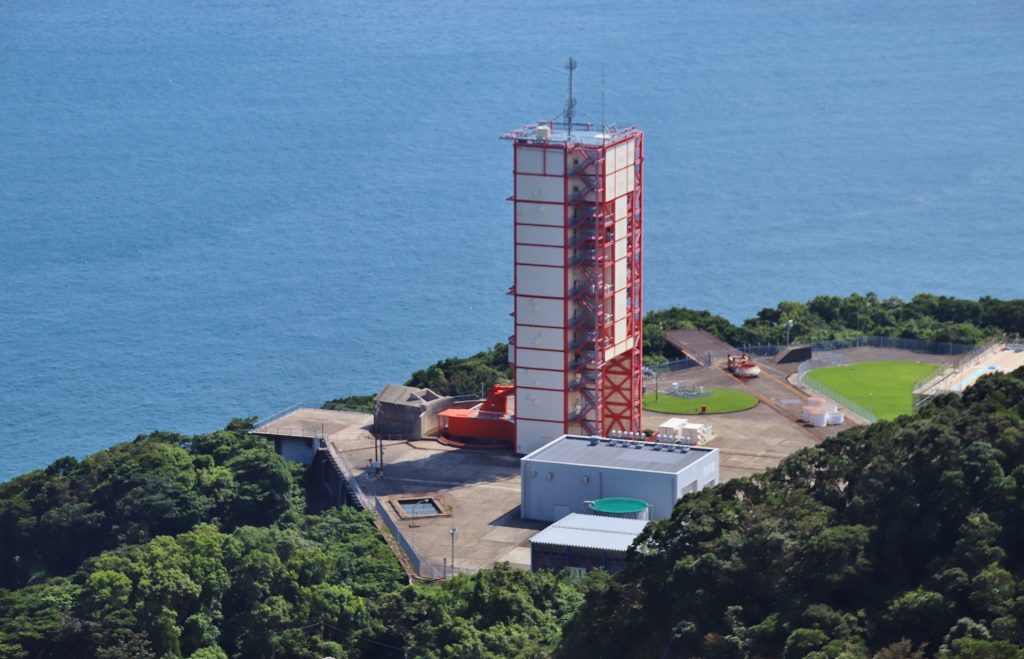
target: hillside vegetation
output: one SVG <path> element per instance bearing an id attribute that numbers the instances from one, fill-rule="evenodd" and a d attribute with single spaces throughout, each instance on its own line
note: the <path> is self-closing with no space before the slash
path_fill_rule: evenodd
<path id="1" fill-rule="evenodd" d="M 950 394 L 925 407 L 920 415 L 849 430 L 815 448 L 802 450 L 763 474 L 731 481 L 680 500 L 669 520 L 649 525 L 632 551 L 631 567 L 605 591 L 592 594 L 568 627 L 560 647 L 561 657 L 909 657 L 915 652 L 948 657 L 1023 657 L 1024 645 L 1024 371 L 982 378 L 962 398 Z"/>
<path id="2" fill-rule="evenodd" d="M 583 579 L 499 567 L 439 584 L 410 585 L 367 514 L 348 509 L 314 513 L 301 494 L 302 470 L 286 464 L 238 421 L 222 432 L 192 437 L 163 433 L 144 436 L 77 462 L 66 459 L 0 486 L 0 557 L 5 590 L 0 590 L 0 657 L 510 657 L 964 657 L 1024 657 L 1024 371 L 984 377 L 961 398 L 947 394 L 918 414 L 849 431 L 786 459 L 775 469 L 682 498 L 669 520 L 650 524 L 631 553 L 629 570 L 613 578 L 596 571 Z"/>
<path id="3" fill-rule="evenodd" d="M 249 421 L 235 421 L 223 431 L 190 437 L 171 433 L 153 433 L 95 454 L 80 462 L 69 457 L 0 486 L 0 658 L 16 657 L 138 659 L 161 657 L 399 657 L 533 657 L 548 653 L 589 589 L 608 580 L 598 573 L 582 581 L 563 580 L 551 574 L 532 574 L 503 567 L 435 585 L 409 585 L 398 562 L 367 514 L 346 508 L 315 513 L 303 495 L 304 468 L 286 463 L 265 440 L 249 435 Z"/>
<path id="4" fill-rule="evenodd" d="M 499 567 L 439 584 L 410 584 L 369 515 L 349 509 L 322 511 L 306 495 L 308 473 L 277 456 L 269 443 L 250 434 L 251 420 L 235 420 L 222 431 L 194 436 L 164 433 L 146 435 L 80 460 L 66 458 L 0 485 L 0 657 L 138 658 L 159 657 L 568 657 L 1024 657 L 1024 369 L 1013 374 L 982 377 L 964 396 L 941 396 L 919 414 L 852 430 L 788 458 L 776 469 L 683 498 L 669 520 L 650 525 L 631 552 L 630 569 L 613 578 L 596 571 L 583 579 Z M 918 329 L 960 324 L 945 316 L 948 309 L 977 310 L 978 332 L 1020 332 L 1019 302 L 980 301 L 976 304 L 918 295 L 910 305 L 936 313 L 915 320 Z M 500 345 L 468 360 L 447 360 L 414 375 L 412 382 L 443 389 L 477 387 L 508 367 Z M 674 324 L 718 317 L 677 309 L 661 313 Z"/>

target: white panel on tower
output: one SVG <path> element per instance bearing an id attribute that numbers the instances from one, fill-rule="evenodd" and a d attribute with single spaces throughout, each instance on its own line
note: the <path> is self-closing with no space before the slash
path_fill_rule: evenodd
<path id="1" fill-rule="evenodd" d="M 632 192 L 635 188 L 635 172 L 632 168 L 624 170 L 626 174 L 625 188 L 624 193 L 620 188 L 620 193 L 628 194 Z"/>
<path id="2" fill-rule="evenodd" d="M 531 387 L 564 391 L 565 385 L 564 378 L 566 377 L 562 371 L 557 371 L 522 368 L 517 368 L 516 375 L 516 381 L 518 386 Z"/>
<path id="3" fill-rule="evenodd" d="M 564 179 L 560 177 L 525 175 L 516 175 L 516 199 L 552 202 L 563 202 L 565 192 Z"/>
<path id="4" fill-rule="evenodd" d="M 564 423 L 558 422 L 546 422 L 517 419 L 516 426 L 516 452 L 525 455 L 551 442 L 565 433 Z"/>
<path id="5" fill-rule="evenodd" d="M 551 226 L 564 226 L 564 206 L 557 204 L 553 204 L 522 202 L 516 202 L 516 221 L 522 223 L 535 224 L 539 224 Z"/>
<path id="6" fill-rule="evenodd" d="M 616 241 L 614 247 L 614 259 L 617 260 L 625 258 L 627 254 L 628 241 L 623 237 Z"/>
<path id="7" fill-rule="evenodd" d="M 627 321 L 624 319 L 616 322 L 614 328 L 614 342 L 619 343 L 625 341 L 627 334 Z"/>
<path id="8" fill-rule="evenodd" d="M 515 165 L 517 173 L 524 174 L 540 174 L 544 173 L 544 153 L 545 149 L 520 146 L 516 150 L 516 161 Z"/>
<path id="9" fill-rule="evenodd" d="M 516 290 L 519 295 L 565 298 L 564 276 L 564 268 L 549 267 L 526 265 L 516 265 Z"/>
<path id="10" fill-rule="evenodd" d="M 561 371 L 565 368 L 564 357 L 564 353 L 540 350 L 529 349 L 517 346 L 516 357 L 516 366 L 523 368 L 531 368 L 555 370 Z"/>
<path id="11" fill-rule="evenodd" d="M 620 197 L 615 200 L 615 220 L 622 220 L 627 217 L 628 207 L 627 199 L 624 197 Z"/>
<path id="12" fill-rule="evenodd" d="M 614 173 L 607 173 L 605 176 L 605 187 L 604 194 L 605 198 L 604 201 L 610 201 L 620 195 L 616 194 L 616 177 Z"/>
<path id="13" fill-rule="evenodd" d="M 546 247 L 530 245 L 521 245 L 517 247 L 515 256 L 517 263 L 553 266 L 560 266 L 564 265 L 565 252 L 563 248 L 557 247 Z"/>
<path id="14" fill-rule="evenodd" d="M 564 330 L 557 328 L 544 328 L 518 325 L 516 329 L 516 343 L 518 347 L 525 348 L 551 350 L 560 350 L 564 348 Z"/>
<path id="15" fill-rule="evenodd" d="M 627 164 L 631 166 L 635 163 L 635 156 L 636 144 L 634 140 L 629 140 L 626 145 L 627 147 Z"/>
<path id="16" fill-rule="evenodd" d="M 565 395 L 563 391 L 554 391 L 543 389 L 535 389 L 519 386 L 516 390 L 516 418 L 524 417 L 528 419 L 551 421 L 562 421 L 565 416 Z"/>
<path id="17" fill-rule="evenodd" d="M 616 320 L 625 318 L 628 312 L 627 305 L 627 291 L 623 289 L 616 292 L 614 296 L 614 315 Z"/>
<path id="18" fill-rule="evenodd" d="M 562 300 L 518 296 L 516 300 L 516 325 L 535 325 L 561 328 L 565 325 L 564 316 L 565 311 Z"/>
<path id="19" fill-rule="evenodd" d="M 615 288 L 620 288 L 627 283 L 628 268 L 627 267 L 627 260 L 623 259 L 615 262 Z"/>
<path id="20" fill-rule="evenodd" d="M 615 235 L 616 239 L 623 238 L 627 236 L 627 221 L 623 219 L 624 220 L 618 220 L 615 225 Z"/>
<path id="21" fill-rule="evenodd" d="M 626 144 L 620 144 L 614 148 L 615 156 L 615 169 L 617 170 L 626 167 L 628 158 Z"/>
<path id="22" fill-rule="evenodd" d="M 544 245 L 562 247 L 564 244 L 564 230 L 560 228 L 516 224 L 516 243 L 527 244 Z"/>
<path id="23" fill-rule="evenodd" d="M 547 174 L 561 176 L 564 174 L 564 150 L 546 149 L 547 167 Z"/>

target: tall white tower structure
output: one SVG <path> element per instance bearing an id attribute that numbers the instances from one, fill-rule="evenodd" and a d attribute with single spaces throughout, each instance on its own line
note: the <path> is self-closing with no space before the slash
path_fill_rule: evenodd
<path id="1" fill-rule="evenodd" d="M 514 363 L 516 400 L 516 453 L 526 454 L 563 434 L 608 435 L 614 430 L 641 431 L 642 363 L 642 199 L 643 133 L 635 127 L 611 128 L 573 122 L 571 91 L 565 122 L 543 122 L 521 128 L 501 136 L 513 142 L 514 159 L 515 281 L 509 293 L 514 296 L 515 334 L 510 340 L 510 358 Z"/>

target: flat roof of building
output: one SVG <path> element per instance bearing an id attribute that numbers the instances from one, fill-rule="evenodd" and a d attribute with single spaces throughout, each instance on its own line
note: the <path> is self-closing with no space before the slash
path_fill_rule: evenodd
<path id="1" fill-rule="evenodd" d="M 703 447 L 683 447 L 683 445 L 652 442 L 621 440 L 572 435 L 563 435 L 522 458 L 530 461 L 625 469 L 674 474 L 716 451 L 718 449 Z"/>
<path id="2" fill-rule="evenodd" d="M 572 513 L 556 522 L 539 533 L 530 538 L 531 543 L 625 552 L 648 523 L 642 520 Z"/>

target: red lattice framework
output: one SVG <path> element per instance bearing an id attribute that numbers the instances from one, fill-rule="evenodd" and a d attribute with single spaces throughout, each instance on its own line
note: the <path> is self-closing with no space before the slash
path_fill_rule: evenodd
<path id="1" fill-rule="evenodd" d="M 636 130 L 623 139 L 599 145 L 569 143 L 565 152 L 565 208 L 567 297 L 566 302 L 567 391 L 579 393 L 578 401 L 566 396 L 567 432 L 608 435 L 613 430 L 637 431 L 641 428 L 642 366 L 642 133 Z M 605 199 L 606 159 L 609 150 L 630 140 L 635 144 L 635 183 L 633 191 L 626 195 L 627 259 L 626 282 L 615 281 L 614 256 L 615 200 Z M 605 359 L 606 351 L 614 345 L 614 295 L 625 287 L 627 297 L 626 333 L 620 340 L 632 340 L 631 348 L 609 360 Z"/>

